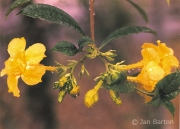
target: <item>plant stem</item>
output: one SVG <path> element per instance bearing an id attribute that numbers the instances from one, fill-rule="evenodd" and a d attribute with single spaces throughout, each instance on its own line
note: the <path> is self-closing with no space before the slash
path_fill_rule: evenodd
<path id="1" fill-rule="evenodd" d="M 149 93 L 145 91 L 143 91 L 135 87 L 135 89 L 141 93 L 145 94 L 152 97 L 155 95 L 153 93 Z"/>
<path id="2" fill-rule="evenodd" d="M 83 61 L 88 57 L 85 56 L 81 59 L 72 67 L 71 72 L 72 73 L 73 73 L 77 66 L 78 65 L 81 63 L 83 63 Z"/>
<path id="3" fill-rule="evenodd" d="M 94 14 L 95 16 L 94 9 L 94 1 L 96 0 L 89 0 L 90 8 L 89 7 L 90 13 L 90 30 L 91 38 L 94 42 L 95 41 L 94 34 L 95 36 L 94 31 Z"/>

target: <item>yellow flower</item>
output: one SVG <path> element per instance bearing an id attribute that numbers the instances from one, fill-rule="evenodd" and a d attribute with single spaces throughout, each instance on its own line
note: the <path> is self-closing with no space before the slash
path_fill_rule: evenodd
<path id="1" fill-rule="evenodd" d="M 136 78 L 136 81 L 142 84 L 144 89 L 149 92 L 153 91 L 155 86 L 158 81 L 162 79 L 165 75 L 165 73 L 163 69 L 155 62 L 154 61 L 150 61 L 148 64 L 143 67 L 140 73 Z"/>
<path id="2" fill-rule="evenodd" d="M 40 64 L 40 61 L 45 57 L 46 57 L 44 53 L 45 53 L 46 49 L 44 45 L 40 43 L 37 43 L 31 46 L 27 49 L 25 51 L 26 43 L 26 42 L 24 38 L 23 37 L 21 38 L 15 38 L 12 40 L 11 41 L 8 46 L 8 52 L 10 56 L 5 62 L 5 68 L 1 71 L 0 76 L 5 76 L 3 75 L 7 74 L 7 84 L 9 89 L 8 90 L 9 93 L 12 92 L 14 96 L 19 97 L 20 95 L 20 91 L 18 87 L 18 79 L 21 78 L 26 84 L 30 85 L 34 85 L 40 82 L 42 77 L 45 73 L 46 70 L 56 70 L 56 68 L 55 67 L 45 66 Z"/>
<path id="3" fill-rule="evenodd" d="M 179 62 L 175 56 L 174 57 L 174 53 L 172 49 L 168 47 L 167 47 L 165 43 L 160 43 L 160 40 L 157 41 L 158 45 L 158 46 L 155 45 L 150 43 L 146 43 L 141 47 L 143 48 L 141 52 L 143 57 L 143 61 L 142 59 L 143 65 L 145 65 L 151 61 L 154 61 L 164 70 L 165 74 L 166 75 L 170 73 L 173 67 L 179 67 Z"/>
<path id="4" fill-rule="evenodd" d="M 142 47 L 143 48 L 141 52 L 143 58 L 141 61 L 131 65 L 129 65 L 119 68 L 121 70 L 127 70 L 137 68 L 141 68 L 140 75 L 139 73 L 137 77 L 133 77 L 129 76 L 126 78 L 130 81 L 133 81 L 137 83 L 141 84 L 141 86 L 140 88 L 148 92 L 152 92 L 154 90 L 156 83 L 160 80 L 165 76 L 169 74 L 174 67 L 179 67 L 179 62 L 175 56 L 173 51 L 171 48 L 167 47 L 165 43 L 160 43 L 159 39 L 157 42 L 158 45 L 157 46 L 151 43 L 144 43 Z"/>
<path id="5" fill-rule="evenodd" d="M 141 83 L 146 91 L 151 92 L 153 89 L 154 91 L 155 84 L 165 76 L 170 73 L 173 67 L 177 67 L 179 66 L 179 62 L 175 56 L 173 55 L 174 53 L 172 49 L 167 47 L 165 43 L 160 43 L 159 39 L 158 42 L 157 40 L 158 46 L 149 43 L 145 43 L 142 47 L 143 48 L 141 52 L 143 57 L 142 63 L 143 61 L 143 67 L 140 73 L 137 77 L 137 81 Z"/>

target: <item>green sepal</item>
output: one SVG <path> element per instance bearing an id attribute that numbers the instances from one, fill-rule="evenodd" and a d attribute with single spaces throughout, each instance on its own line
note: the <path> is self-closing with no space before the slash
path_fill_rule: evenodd
<path id="1" fill-rule="evenodd" d="M 112 70 L 108 72 L 106 76 L 107 76 L 105 79 L 106 84 L 111 86 L 116 85 L 120 83 L 125 81 L 126 79 L 127 81 L 127 77 L 124 71 L 120 71 L 122 72 L 116 70 Z"/>
<path id="2" fill-rule="evenodd" d="M 6 13 L 6 17 L 15 9 L 18 7 L 27 3 L 31 1 L 29 0 L 18 0 L 14 1 L 14 2 L 7 11 Z"/>
<path id="3" fill-rule="evenodd" d="M 141 26 L 125 26 L 127 27 L 123 27 L 119 29 L 118 29 L 110 34 L 111 35 L 107 36 L 100 46 L 100 49 L 112 41 L 120 37 L 132 34 L 143 33 L 151 33 L 155 35 L 156 35 L 156 32 L 149 28 Z"/>
<path id="4" fill-rule="evenodd" d="M 54 81 L 53 88 L 54 89 L 59 89 L 60 88 L 59 83 L 59 81 L 55 82 Z"/>
<path id="5" fill-rule="evenodd" d="M 89 77 L 90 75 L 88 71 L 85 67 L 84 64 L 82 64 L 81 69 L 78 75 L 80 78 L 81 78 L 83 74 L 84 74 Z"/>
<path id="6" fill-rule="evenodd" d="M 69 56 L 74 56 L 75 54 L 79 52 L 79 51 L 74 44 L 71 43 L 67 41 L 61 41 L 59 42 L 53 47 L 51 51 L 61 52 L 62 53 Z"/>
<path id="7" fill-rule="evenodd" d="M 66 26 L 70 28 L 72 28 L 77 31 L 82 35 L 84 35 L 84 32 L 83 31 L 77 22 L 68 14 L 62 10 L 56 7 L 50 5 L 44 4 L 32 4 L 26 7 L 17 14 L 22 14 L 26 16 L 32 17 L 33 18 L 37 18 L 53 22 L 54 23 L 60 24 Z"/>
<path id="8" fill-rule="evenodd" d="M 78 63 L 78 61 L 74 60 L 67 60 L 68 62 L 67 66 L 72 67 Z"/>
<path id="9" fill-rule="evenodd" d="M 131 0 L 127 0 L 133 7 L 137 9 L 137 10 L 143 18 L 147 24 L 148 21 L 148 18 L 144 10 L 138 5 L 132 1 Z"/>
<path id="10" fill-rule="evenodd" d="M 82 52 L 82 50 L 85 45 L 94 43 L 92 39 L 87 36 L 84 36 L 80 38 L 78 44 L 80 52 L 81 50 Z"/>

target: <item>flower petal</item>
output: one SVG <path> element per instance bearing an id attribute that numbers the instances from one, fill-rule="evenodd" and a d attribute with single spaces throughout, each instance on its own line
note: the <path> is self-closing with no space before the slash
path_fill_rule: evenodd
<path id="1" fill-rule="evenodd" d="M 145 50 L 144 48 L 141 52 L 143 57 L 144 66 L 145 65 L 149 62 L 152 61 L 154 61 L 158 63 L 160 62 L 160 60 L 159 56 L 157 52 L 154 48 L 147 48 Z"/>
<path id="2" fill-rule="evenodd" d="M 6 70 L 5 68 L 1 70 L 0 75 L 1 77 L 5 75 L 6 73 L 7 75 Z"/>
<path id="3" fill-rule="evenodd" d="M 146 67 L 146 68 L 149 78 L 150 79 L 154 81 L 158 81 L 164 77 L 165 73 L 164 71 L 156 62 L 152 61 L 150 62 L 149 62 L 147 66 Z"/>
<path id="4" fill-rule="evenodd" d="M 155 62 L 154 61 L 150 61 L 147 65 L 143 67 L 140 73 L 137 77 L 137 82 L 138 82 L 142 84 L 144 89 L 149 92 L 151 92 L 154 88 L 157 82 L 164 77 L 165 73 L 163 69 Z"/>
<path id="5" fill-rule="evenodd" d="M 163 56 L 173 55 L 173 50 L 171 48 L 167 47 L 165 43 L 160 43 L 160 41 L 157 41 L 158 45 L 158 53 L 160 57 L 161 58 L 165 57 Z"/>
<path id="6" fill-rule="evenodd" d="M 9 93 L 12 92 L 15 97 L 19 97 L 20 95 L 20 91 L 17 84 L 18 82 L 18 80 L 20 76 L 8 76 L 7 79 L 8 89 L 9 87 L 8 91 Z"/>
<path id="7" fill-rule="evenodd" d="M 28 65 L 38 64 L 44 57 L 46 57 L 44 53 L 45 53 L 46 49 L 44 45 L 40 43 L 37 43 L 33 45 L 28 48 L 25 53 L 25 58 Z"/>
<path id="8" fill-rule="evenodd" d="M 164 70 L 166 74 L 166 75 L 170 73 L 172 69 L 172 68 L 177 67 L 175 68 L 179 67 L 179 62 L 175 56 L 169 55 L 170 56 L 166 56 L 162 59 L 161 64 L 161 65 Z"/>
<path id="9" fill-rule="evenodd" d="M 40 82 L 42 82 L 41 78 L 43 78 L 41 77 L 45 74 L 46 70 L 46 67 L 40 64 L 32 66 L 27 66 L 25 71 L 24 72 L 21 76 L 22 80 L 27 84 L 30 85 L 34 85 Z"/>
<path id="10" fill-rule="evenodd" d="M 8 46 L 8 52 L 10 55 L 10 57 L 13 57 L 20 52 L 24 51 L 25 49 L 26 43 L 26 39 L 25 41 L 24 37 L 20 38 L 15 38 L 11 40 Z"/>
<path id="11" fill-rule="evenodd" d="M 144 43 L 142 46 L 143 49 L 149 48 L 153 48 L 156 52 L 158 49 L 159 48 L 155 45 L 151 43 Z"/>
<path id="12" fill-rule="evenodd" d="M 21 61 L 21 58 L 14 58 L 10 57 L 9 59 L 5 61 L 5 66 L 4 73 L 6 73 L 8 75 L 12 75 L 16 76 L 21 74 L 24 70 L 25 65 L 22 59 Z"/>

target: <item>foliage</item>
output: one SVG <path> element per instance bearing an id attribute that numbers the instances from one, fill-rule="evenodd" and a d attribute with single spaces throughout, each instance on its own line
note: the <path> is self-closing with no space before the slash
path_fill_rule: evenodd
<path id="1" fill-rule="evenodd" d="M 93 106 L 99 99 L 98 91 L 103 88 L 108 90 L 111 97 L 115 104 L 120 105 L 122 104 L 120 97 L 120 93 L 130 93 L 136 90 L 137 91 L 145 96 L 150 98 L 146 103 L 156 106 L 163 106 L 167 108 L 174 117 L 175 108 L 171 100 L 175 98 L 179 95 L 180 78 L 180 74 L 178 70 L 172 74 L 171 71 L 174 67 L 179 68 L 179 62 L 173 54 L 173 50 L 171 48 L 167 47 L 165 43 L 161 43 L 157 40 L 158 46 L 154 45 L 151 43 L 143 45 L 142 53 L 143 59 L 137 63 L 124 66 L 123 61 L 118 62 L 115 64 L 111 63 L 117 55 L 115 50 L 109 50 L 105 52 L 100 51 L 103 47 L 120 37 L 140 33 L 148 33 L 156 35 L 155 31 L 147 27 L 134 25 L 126 26 L 118 29 L 108 35 L 103 41 L 99 47 L 96 46 L 96 43 L 93 38 L 86 35 L 80 25 L 68 14 L 59 8 L 46 4 L 25 4 L 31 0 L 16 0 L 10 7 L 7 12 L 6 17 L 15 9 L 20 6 L 25 5 L 23 9 L 18 13 L 32 18 L 38 18 L 62 25 L 76 30 L 81 36 L 78 42 L 78 46 L 77 47 L 72 43 L 68 41 L 59 41 L 51 50 L 51 52 L 59 52 L 67 56 L 73 56 L 83 51 L 84 57 L 78 60 L 69 60 L 67 65 L 64 65 L 58 62 L 55 67 L 45 66 L 38 63 L 40 62 L 44 56 L 45 47 L 41 44 L 43 49 L 41 54 L 38 51 L 30 52 L 31 57 L 31 61 L 37 59 L 38 54 L 42 55 L 36 63 L 24 62 L 27 56 L 25 51 L 16 51 L 15 56 L 11 54 L 14 50 L 15 51 L 13 47 L 9 47 L 8 50 L 10 57 L 5 63 L 5 68 L 1 72 L 1 76 L 8 74 L 8 80 L 9 92 L 15 93 L 14 96 L 18 97 L 20 91 L 16 92 L 13 90 L 17 90 L 17 85 L 11 84 L 10 82 L 17 84 L 17 78 L 21 77 L 28 85 L 36 84 L 40 82 L 42 76 L 46 70 L 56 71 L 60 79 L 54 82 L 53 88 L 59 90 L 58 101 L 62 102 L 65 96 L 68 94 L 75 98 L 80 94 L 80 87 L 77 82 L 74 73 L 77 66 L 81 64 L 81 69 L 79 72 L 79 77 L 85 74 L 85 75 L 90 76 L 90 74 L 85 67 L 84 61 L 87 59 L 93 59 L 97 57 L 101 59 L 105 66 L 106 70 L 94 79 L 97 83 L 95 87 L 88 91 L 85 96 L 84 102 L 87 107 Z M 139 13 L 146 22 L 148 22 L 148 18 L 145 12 L 141 7 L 131 0 L 127 0 Z M 28 72 L 29 68 L 35 70 L 41 67 L 42 72 L 43 71 L 34 84 L 30 82 L 36 77 L 32 71 Z M 140 73 L 135 76 L 130 76 L 126 73 L 135 68 L 139 68 L 141 69 Z M 11 57 L 18 65 L 14 67 L 11 64 Z M 90 0 L 90 7 L 92 12 L 93 6 L 93 1 Z M 16 42 L 17 46 L 23 41 L 14 39 Z M 32 49 L 39 49 L 38 44 Z M 6 67 L 13 67 L 10 70 Z M 27 78 L 22 74 L 26 73 Z M 95 22 L 91 18 L 91 23 Z M 94 27 L 90 28 L 93 33 L 93 28 Z M 169 0 L 167 0 L 167 1 L 169 5 Z M 21 68 L 23 65 L 23 71 Z"/>

